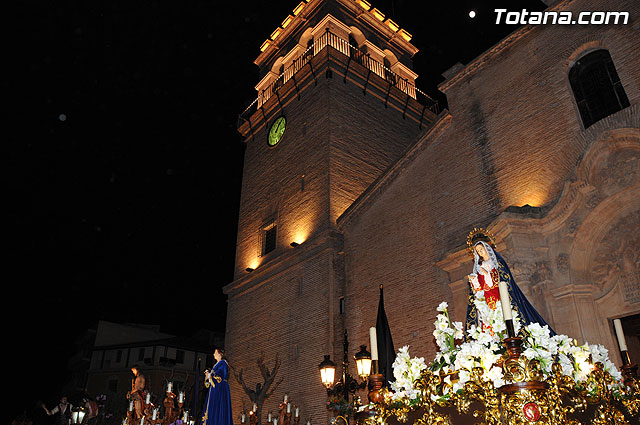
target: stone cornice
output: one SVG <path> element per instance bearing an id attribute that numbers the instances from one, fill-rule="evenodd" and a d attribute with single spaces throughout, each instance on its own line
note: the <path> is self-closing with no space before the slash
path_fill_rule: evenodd
<path id="1" fill-rule="evenodd" d="M 327 252 L 337 252 L 342 249 L 342 234 L 330 229 L 317 234 L 295 248 L 285 250 L 275 257 L 266 262 L 253 271 L 237 279 L 223 287 L 223 293 L 231 297 L 251 291 L 266 284 L 278 276 L 291 270 L 299 266 L 302 262 Z"/>
<path id="2" fill-rule="evenodd" d="M 350 0 L 334 0 L 351 12 L 355 16 L 356 20 L 360 20 L 371 27 L 383 37 L 400 49 L 406 52 L 412 57 L 420 50 L 400 35 L 400 32 L 394 32 L 383 22 L 374 17 L 372 13 L 362 8 L 356 1 Z M 289 37 L 297 31 L 302 26 L 307 23 L 314 13 L 326 0 L 310 0 L 300 12 L 280 33 L 275 40 L 271 40 L 271 44 L 262 52 L 258 56 L 253 63 L 261 67 L 271 59 L 283 45 L 279 44 L 283 41 L 288 42 Z"/>

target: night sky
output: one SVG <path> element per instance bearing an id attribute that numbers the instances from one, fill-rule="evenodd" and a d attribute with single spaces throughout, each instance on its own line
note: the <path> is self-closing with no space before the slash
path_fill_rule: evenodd
<path id="1" fill-rule="evenodd" d="M 163 331 L 185 336 L 200 328 L 224 331 L 225 310 L 222 286 L 232 281 L 244 145 L 236 131 L 237 116 L 254 98 L 259 69 L 253 64 L 261 44 L 299 1 L 100 1 L 45 1 L 23 1 L 5 16 L 9 33 L 4 39 L 3 69 L 10 75 L 2 79 L 5 105 L 4 120 L 9 128 L 2 139 L 7 146 L 9 195 L 3 204 L 9 209 L 8 278 L 4 282 L 5 325 L 4 352 L 10 359 L 4 366 L 14 371 L 3 381 L 12 388 L 5 424 L 23 410 L 33 411 L 37 399 L 54 406 L 67 375 L 66 362 L 73 349 L 72 340 L 101 320 L 161 324 Z M 440 74 L 457 62 L 467 63 L 517 27 L 495 25 L 495 8 L 542 10 L 545 5 L 538 1 L 421 1 L 383 0 L 370 2 L 414 36 L 412 42 L 421 50 L 414 59 L 419 88 L 446 104 L 436 87 L 443 79 Z M 467 15 L 472 8 L 478 13 L 474 20 Z"/>

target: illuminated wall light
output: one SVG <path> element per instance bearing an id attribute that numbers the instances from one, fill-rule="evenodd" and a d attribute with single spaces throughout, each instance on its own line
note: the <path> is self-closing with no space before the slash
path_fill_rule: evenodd
<path id="1" fill-rule="evenodd" d="M 371 4 L 365 0 L 359 0 L 358 3 L 363 9 L 367 10 L 367 11 L 371 9 Z"/>
<path id="2" fill-rule="evenodd" d="M 371 11 L 376 18 L 381 21 L 384 21 L 385 17 L 385 15 L 377 9 L 375 8 L 371 9 Z"/>
<path id="3" fill-rule="evenodd" d="M 260 47 L 260 51 L 263 52 L 271 45 L 271 41 L 266 39 Z"/>
<path id="4" fill-rule="evenodd" d="M 397 32 L 400 28 L 395 22 L 390 19 L 386 19 L 388 20 L 385 22 L 390 29 L 395 32 Z"/>
<path id="5" fill-rule="evenodd" d="M 293 241 L 293 242 L 290 243 L 290 246 L 294 247 L 294 248 L 300 245 L 298 242 Z"/>
<path id="6" fill-rule="evenodd" d="M 294 17 L 290 15 L 282 22 L 281 26 L 282 28 L 286 28 L 292 21 L 294 18 Z"/>
<path id="7" fill-rule="evenodd" d="M 278 27 L 274 32 L 273 31 L 270 37 L 272 40 L 276 40 L 274 39 L 281 33 L 282 29 L 283 28 Z"/>
<path id="8" fill-rule="evenodd" d="M 412 35 L 405 30 L 403 29 L 402 28 L 399 32 L 402 37 L 408 42 L 412 39 Z"/>
<path id="9" fill-rule="evenodd" d="M 248 267 L 244 270 L 249 273 L 250 273 L 254 271 L 256 269 L 249 267 Z"/>
<path id="10" fill-rule="evenodd" d="M 301 2 L 293 11 L 293 15 L 296 16 L 301 12 L 305 5 L 305 2 Z"/>

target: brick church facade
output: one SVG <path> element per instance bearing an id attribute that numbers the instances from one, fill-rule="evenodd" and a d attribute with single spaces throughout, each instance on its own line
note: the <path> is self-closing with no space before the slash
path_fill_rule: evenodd
<path id="1" fill-rule="evenodd" d="M 271 363 L 279 355 L 281 385 L 262 411 L 275 410 L 285 391 L 300 408 L 303 419 L 316 424 L 329 420 L 317 365 L 327 353 L 338 364 L 342 358 L 344 329 L 348 330 L 352 356 L 360 344 L 368 344 L 368 329 L 375 324 L 380 283 L 385 287 L 385 305 L 396 349 L 409 344 L 411 354 L 431 359 L 436 350 L 432 335 L 437 304 L 447 300 L 457 321 L 464 319 L 468 284 L 465 278 L 473 266 L 464 242 L 469 230 L 481 226 L 490 230 L 524 293 L 555 330 L 585 342 L 605 344 L 618 365 L 620 361 L 611 320 L 626 319 L 631 352 L 638 352 L 637 319 L 640 309 L 640 42 L 640 4 L 630 1 L 548 0 L 548 11 L 629 11 L 630 21 L 625 25 L 530 25 L 522 27 L 468 64 L 451 67 L 439 89 L 447 96 L 448 110 L 438 111 L 431 100 L 414 86 L 417 75 L 411 68 L 411 58 L 417 51 L 409 34 L 366 2 L 349 0 L 312 0 L 301 3 L 263 45 L 255 63 L 262 69 L 256 102 L 241 115 L 238 128 L 246 143 L 234 281 L 223 288 L 229 299 L 225 347 L 231 365 L 243 370 L 246 382 L 262 382 L 255 361 L 262 352 Z M 251 404 L 239 385 L 231 378 L 234 414 Z"/>

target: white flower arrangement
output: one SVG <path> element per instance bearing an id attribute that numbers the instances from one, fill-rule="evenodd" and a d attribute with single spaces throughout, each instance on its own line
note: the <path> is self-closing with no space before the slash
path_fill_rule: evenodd
<path id="1" fill-rule="evenodd" d="M 484 326 L 471 326 L 467 331 L 467 340 L 456 345 L 456 341 L 464 338 L 462 322 L 451 322 L 446 301 L 442 303 L 436 308 L 439 313 L 436 318 L 433 335 L 439 350 L 434 360 L 428 367 L 432 372 L 445 374 L 442 398 L 464 390 L 464 384 L 469 381 L 473 370 L 478 367 L 483 369 L 482 379 L 491 382 L 496 389 L 507 384 L 499 361 L 506 351 L 501 342 L 506 336 L 506 327 L 503 320 L 501 306 L 497 302 L 495 310 L 490 309 L 485 302 L 483 292 L 476 292 L 476 305 L 480 321 Z M 536 359 L 540 364 L 544 380 L 551 375 L 553 363 L 559 363 L 563 374 L 571 377 L 578 383 L 586 383 L 596 361 L 602 363 L 605 370 L 618 382 L 614 385 L 621 385 L 622 375 L 608 357 L 608 351 L 602 345 L 578 344 L 576 340 L 565 335 L 551 335 L 550 329 L 535 322 L 523 327 L 515 310 L 514 312 L 514 332 L 523 334 L 522 355 L 531 360 Z M 399 351 L 393 366 L 395 381 L 390 383 L 390 397 L 392 401 L 401 401 L 410 404 L 420 396 L 414 385 L 423 371 L 427 368 L 423 358 L 410 358 L 407 346 L 403 346 Z"/>
<path id="2" fill-rule="evenodd" d="M 399 351 L 393 364 L 392 364 L 395 381 L 388 383 L 392 392 L 391 401 L 408 401 L 409 403 L 418 399 L 420 395 L 419 391 L 415 387 L 415 383 L 421 375 L 422 371 L 428 368 L 423 358 L 414 357 L 413 360 L 408 353 L 409 346 L 403 346 Z"/>

